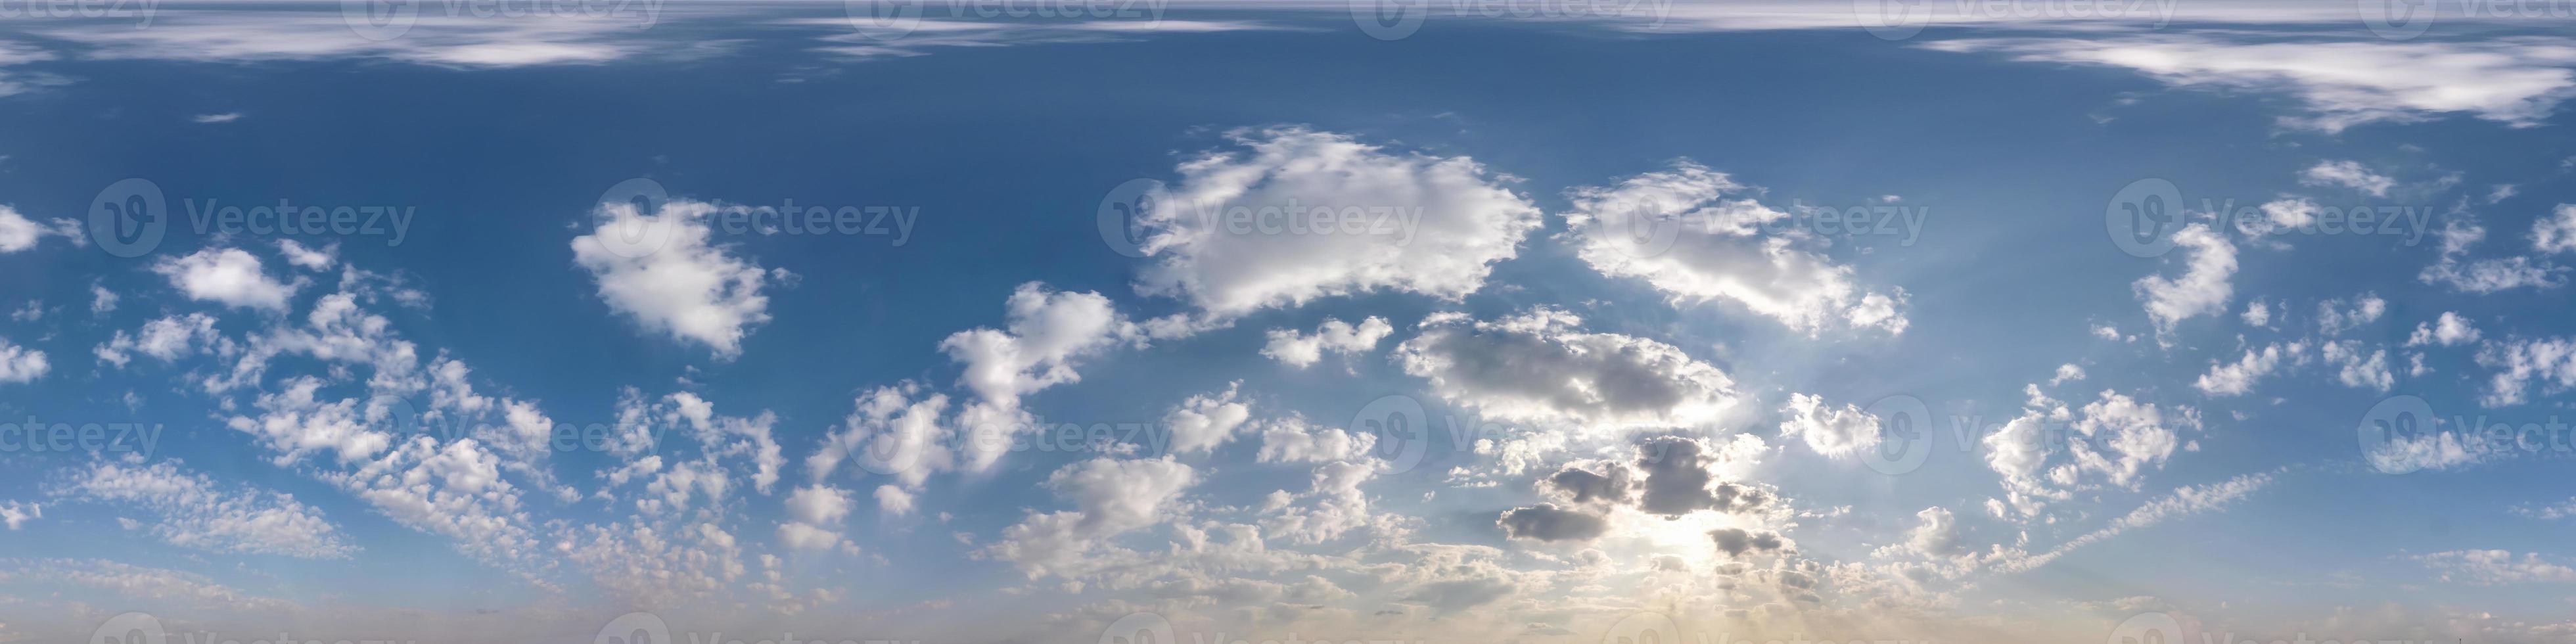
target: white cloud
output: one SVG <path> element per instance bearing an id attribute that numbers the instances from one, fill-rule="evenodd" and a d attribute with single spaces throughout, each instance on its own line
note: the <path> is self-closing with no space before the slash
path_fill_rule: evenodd
<path id="1" fill-rule="evenodd" d="M 80 243 L 85 239 L 76 220 L 58 219 L 50 226 L 38 223 L 29 219 L 10 206 L 0 204 L 0 254 L 14 253 L 32 248 L 46 236 L 62 236 Z M 0 92 L 1 96 L 11 92 Z"/>
<path id="2" fill-rule="evenodd" d="M 151 268 L 168 279 L 171 284 L 191 299 L 217 302 L 228 306 L 281 312 L 287 309 L 289 299 L 305 282 L 300 279 L 287 283 L 276 282 L 263 272 L 261 260 L 244 250 L 228 248 L 208 248 L 182 257 L 162 259 Z"/>
<path id="3" fill-rule="evenodd" d="M 1015 564 L 1032 578 L 1051 573 L 1063 575 L 1079 572 L 1086 555 L 1110 537 L 1163 522 L 1177 497 L 1198 479 L 1191 467 L 1168 459 L 1119 460 L 1101 457 L 1068 465 L 1049 476 L 1044 486 L 1075 505 L 1075 510 L 1033 514 L 1003 531 L 1002 539 L 983 553 Z"/>
<path id="4" fill-rule="evenodd" d="M 50 364 L 45 352 L 13 344 L 4 337 L 0 337 L 0 384 L 26 383 L 34 381 L 49 372 Z"/>
<path id="5" fill-rule="evenodd" d="M 2301 342 L 2277 343 L 2257 350 L 2249 348 L 2239 360 L 2233 363 L 2214 364 L 2209 372 L 2199 377 L 2193 386 L 2205 394 L 2222 397 L 2240 395 L 2249 392 L 2255 384 L 2278 368 L 2285 361 L 2297 362 L 2305 358 L 2306 344 Z"/>
<path id="6" fill-rule="evenodd" d="M 371 38 L 363 35 L 335 11 L 228 9 L 219 10 L 163 11 L 148 30 L 117 23 L 83 23 L 40 31 L 44 35 L 87 45 L 86 58 L 227 62 L 372 58 L 459 68 L 503 68 L 539 65 L 600 63 L 640 53 L 674 49 L 668 44 L 653 45 L 637 40 L 648 34 L 636 27 L 651 24 L 644 16 L 594 16 L 548 15 L 517 16 L 433 15 L 426 9 L 395 37 Z"/>
<path id="7" fill-rule="evenodd" d="M 818 485 L 798 488 L 786 498 L 785 504 L 789 520 L 779 526 L 779 540 L 793 549 L 827 549 L 839 545 L 842 540 L 836 529 L 841 520 L 849 514 L 853 504 L 848 492 L 838 488 Z"/>
<path id="8" fill-rule="evenodd" d="M 1422 334 L 1397 346 L 1392 355 L 1406 373 L 1429 380 L 1432 393 L 1499 419 L 1570 424 L 1587 429 L 1705 426 L 1715 422 L 1737 406 L 1731 378 L 1714 366 L 1693 359 L 1676 347 L 1652 340 L 1617 334 L 1584 332 L 1579 317 L 1560 309 L 1543 308 L 1493 321 L 1472 321 L 1459 314 L 1437 314 L 1421 323 Z"/>
<path id="9" fill-rule="evenodd" d="M 2479 340 L 2481 334 L 2467 319 L 2456 312 L 2445 312 L 2440 314 L 2435 322 L 2419 323 L 2407 341 L 2406 346 L 2421 346 L 2431 344 L 2451 346 Z"/>
<path id="10" fill-rule="evenodd" d="M 1271 329 L 1266 332 L 1267 342 L 1259 353 L 1293 367 L 1304 368 L 1320 360 L 1325 352 L 1348 354 L 1370 351 L 1382 340 L 1392 334 L 1393 328 L 1385 319 L 1371 315 L 1356 326 L 1338 319 L 1327 318 L 1311 336 L 1292 329 Z"/>
<path id="11" fill-rule="evenodd" d="M 1266 422 L 1261 432 L 1262 445 L 1256 456 L 1257 462 L 1319 462 L 1359 460 L 1370 453 L 1377 440 L 1376 434 L 1349 432 L 1342 428 L 1314 427 L 1298 417 Z"/>
<path id="12" fill-rule="evenodd" d="M 2488 392 L 2480 399 L 2483 406 L 2496 407 L 2525 403 L 2530 383 L 2536 380 L 2544 383 L 2546 392 L 2553 394 L 2576 388 L 2576 339 L 2560 338 L 2517 339 L 2485 343 L 2476 357 L 2477 364 L 2496 370 L 2490 378 Z"/>
<path id="13" fill-rule="evenodd" d="M 2103 541 L 2130 530 L 2153 526 L 2169 520 L 2222 509 L 2268 486 L 2273 480 L 2272 474 L 2258 473 L 2237 476 L 2215 484 L 2178 487 L 2168 494 L 2150 501 L 2113 521 L 2104 527 L 2077 537 L 2044 554 L 2008 559 L 1998 564 L 2001 569 L 2014 572 L 2036 568 L 2077 549 Z"/>
<path id="14" fill-rule="evenodd" d="M 2519 127 L 2540 125 L 2576 87 L 2576 76 L 2564 68 L 2576 63 L 2576 44 L 2558 37 L 2509 37 L 2464 41 L 2395 42 L 2371 39 L 2344 41 L 2276 40 L 2257 42 L 2232 41 L 2215 34 L 2108 35 L 2072 38 L 1974 39 L 1931 42 L 1925 47 L 1958 52 L 1995 51 L 2015 56 L 2017 60 L 2101 65 L 2133 69 L 2172 86 L 2284 92 L 2298 97 L 2310 114 L 2282 119 L 2285 124 L 2330 132 L 2369 122 L 2411 122 L 2449 114 L 2466 114 Z"/>
<path id="15" fill-rule="evenodd" d="M 238 112 L 229 112 L 225 113 L 215 113 L 194 115 L 191 119 L 194 123 L 207 124 L 228 123 L 242 118 L 245 114 Z"/>
<path id="16" fill-rule="evenodd" d="M 1900 334 L 1909 323 L 1900 310 L 1906 297 L 1901 289 L 1888 293 L 1866 291 L 1852 282 L 1853 269 L 1813 251 L 1824 242 L 1798 229 L 1771 230 L 1790 215 L 1739 195 L 1756 190 L 1735 183 L 1725 174 L 1679 159 L 1671 170 L 1635 175 L 1611 187 L 1581 186 L 1567 191 L 1573 208 L 1565 214 L 1570 239 L 1585 262 L 1606 276 L 1639 278 L 1677 302 L 1728 301 L 1809 334 L 1828 328 L 1872 328 Z"/>
<path id="17" fill-rule="evenodd" d="M 135 352 L 167 362 L 178 360 L 203 350 L 217 354 L 230 353 L 236 345 L 215 330 L 216 318 L 202 313 L 191 313 L 183 316 L 164 317 L 147 322 L 136 334 L 130 335 L 121 330 L 115 332 L 109 341 L 94 348 L 93 353 L 101 361 L 122 367 L 129 363 Z"/>
<path id="18" fill-rule="evenodd" d="M 2415 559 L 2437 572 L 2443 581 L 2490 585 L 2516 583 L 2559 583 L 2576 582 L 2576 569 L 2546 560 L 2536 553 L 2526 553 L 2519 556 L 2504 550 L 2456 550 L 2417 555 Z"/>
<path id="19" fill-rule="evenodd" d="M 330 269 L 336 261 L 339 247 L 337 241 L 318 248 L 309 247 L 290 239 L 278 239 L 277 244 L 281 253 L 290 264 L 310 270 L 320 271 Z"/>
<path id="20" fill-rule="evenodd" d="M 1008 323 L 1004 329 L 978 328 L 951 334 L 939 346 L 952 359 L 965 367 L 958 381 L 977 397 L 960 411 L 955 422 L 959 430 L 979 436 L 1006 436 L 1033 428 L 1033 420 L 1020 409 L 1020 397 L 1055 385 L 1079 382 L 1078 362 L 1122 343 L 1142 342 L 1142 330 L 1117 312 L 1109 299 L 1093 292 L 1071 293 L 1050 291 L 1037 282 L 1021 284 L 1007 301 Z M 983 471 L 1003 455 L 999 449 L 968 449 L 959 465 L 970 471 Z M 967 441 L 969 447 L 992 441 Z"/>
<path id="21" fill-rule="evenodd" d="M 2302 171 L 2299 179 L 2300 185 L 2317 186 L 2339 186 L 2352 189 L 2376 197 L 2386 197 L 2388 192 L 2396 184 L 2391 178 L 2375 173 L 2356 161 L 2341 160 L 2337 161 L 2323 161 Z"/>
<path id="22" fill-rule="evenodd" d="M 1180 454 L 1209 451 L 1227 441 L 1250 417 L 1249 407 L 1236 399 L 1239 381 L 1220 393 L 1195 395 L 1167 412 L 1162 421 L 1163 430 L 1168 433 L 1167 453 Z"/>
<path id="23" fill-rule="evenodd" d="M 2068 382 L 2084 380 L 2087 376 L 2086 371 L 2074 363 L 2066 363 L 2057 368 L 2047 384 L 2053 387 Z"/>
<path id="24" fill-rule="evenodd" d="M 2367 349 L 2358 341 L 2346 340 L 2337 342 L 2325 342 L 2320 345 L 2322 357 L 2325 363 L 2338 369 L 2337 380 L 2348 387 L 2377 390 L 2384 393 L 2393 387 L 2393 375 L 2389 367 L 2386 349 Z"/>
<path id="25" fill-rule="evenodd" d="M 1805 443 L 1817 453 L 1832 458 L 1848 458 L 1875 447 L 1880 440 L 1879 420 L 1857 406 L 1849 405 L 1834 407 L 1823 402 L 1821 396 L 1793 393 L 1781 412 L 1785 418 L 1779 425 L 1782 438 L 1803 438 Z"/>
<path id="26" fill-rule="evenodd" d="M 2483 294 L 2521 287 L 2553 288 L 2564 283 L 2559 277 L 2565 268 L 2526 256 L 2512 256 L 2471 260 L 2465 259 L 2469 248 L 2485 238 L 2486 230 L 2466 213 L 2453 212 L 2436 235 L 2441 243 L 2439 259 L 2419 273 L 2418 280 L 2427 284 L 2445 285 L 2456 291 Z"/>
<path id="27" fill-rule="evenodd" d="M 2550 214 L 2536 219 L 2531 234 L 2534 251 L 2545 254 L 2568 252 L 2576 252 L 2576 204 L 2558 204 Z"/>
<path id="28" fill-rule="evenodd" d="M 0 525 L 4 525 L 7 530 L 15 531 L 20 529 L 28 522 L 34 519 L 42 518 L 42 505 L 33 503 L 25 503 L 17 501 L 0 501 Z"/>
<path id="29" fill-rule="evenodd" d="M 2230 280 L 2238 266 L 2236 248 L 2223 237 L 2213 232 L 2204 224 L 2194 223 L 2175 233 L 2175 243 L 2188 252 L 2185 272 L 2177 279 L 2152 274 L 2133 283 L 2133 288 L 2160 334 L 2169 334 L 2178 322 L 2192 317 L 2222 313 L 2232 292 Z"/>
<path id="30" fill-rule="evenodd" d="M 2337 335 L 2343 332 L 2377 320 L 2386 312 L 2386 302 L 2374 293 L 2365 293 L 2349 304 L 2340 298 L 2321 301 L 2318 306 L 2318 321 L 2320 332 L 2325 335 Z"/>
<path id="31" fill-rule="evenodd" d="M 359 551 L 347 542 L 339 528 L 313 508 L 286 494 L 253 489 L 231 490 L 204 475 L 180 470 L 172 460 L 145 465 L 98 462 L 79 474 L 59 494 L 90 500 L 132 505 L 157 516 L 146 524 L 153 535 L 174 546 L 220 553 L 270 554 L 315 559 L 345 559 Z"/>
<path id="32" fill-rule="evenodd" d="M 726 252 L 727 248 L 712 242 L 714 232 L 705 220 L 727 207 L 701 202 L 675 199 L 661 205 L 657 213 L 641 213 L 635 203 L 598 203 L 599 226 L 590 234 L 577 237 L 571 243 L 576 263 L 595 278 L 599 296 L 614 310 L 634 318 L 645 330 L 665 332 L 677 339 L 705 344 L 721 359 L 737 356 L 750 328 L 769 321 L 767 297 L 761 293 L 768 271 Z"/>
<path id="33" fill-rule="evenodd" d="M 1346 135 L 1291 127 L 1233 131 L 1227 137 L 1247 150 L 1210 152 L 1178 166 L 1183 178 L 1134 223 L 1142 232 L 1142 251 L 1154 260 L 1137 279 L 1139 292 L 1184 298 L 1215 318 L 1232 318 L 1264 307 L 1296 306 L 1317 298 L 1393 290 L 1453 300 L 1480 289 L 1495 263 L 1514 257 L 1524 236 L 1541 225 L 1539 210 L 1470 158 L 1392 152 Z M 1237 211 L 1277 225 L 1237 225 Z"/>
<path id="34" fill-rule="evenodd" d="M 916 506 L 915 495 L 895 485 L 881 485 L 872 493 L 881 512 L 889 516 L 902 516 L 911 514 Z"/>

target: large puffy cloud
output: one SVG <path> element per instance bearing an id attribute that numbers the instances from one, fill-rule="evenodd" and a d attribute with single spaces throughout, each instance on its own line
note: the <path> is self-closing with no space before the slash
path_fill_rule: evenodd
<path id="1" fill-rule="evenodd" d="M 1438 314 L 1422 322 L 1420 335 L 1396 347 L 1393 357 L 1408 374 L 1428 379 L 1432 391 L 1443 398 L 1501 419 L 1542 423 L 1566 423 L 1588 429 L 1698 426 L 1717 422 L 1738 405 L 1731 378 L 1716 367 L 1693 359 L 1676 347 L 1652 340 L 1618 334 L 1584 332 L 1579 317 L 1560 309 L 1544 308 L 1492 321 L 1475 321 L 1458 314 Z"/>
<path id="2" fill-rule="evenodd" d="M 636 203 L 600 203 L 593 214 L 600 220 L 594 231 L 571 241 L 576 264 L 593 276 L 599 297 L 612 309 L 633 319 L 645 329 L 710 347 L 720 357 L 736 356 L 751 328 L 769 321 L 768 298 L 761 293 L 770 271 L 732 255 L 713 241 L 714 230 L 705 220 L 728 207 L 687 200 L 671 200 L 652 213 L 642 212 Z"/>
<path id="3" fill-rule="evenodd" d="M 172 285 L 191 299 L 217 302 L 231 307 L 283 312 L 288 306 L 288 300 L 301 285 L 302 281 L 282 283 L 265 274 L 260 259 L 246 251 L 230 248 L 209 248 L 185 256 L 164 259 L 154 264 L 151 269 L 167 278 Z"/>
<path id="4" fill-rule="evenodd" d="M 2309 115 L 2281 119 L 2288 125 L 2331 132 L 2373 121 L 2410 122 L 2448 114 L 2466 114 L 2519 127 L 2539 125 L 2576 87 L 2576 75 L 2565 68 L 2576 63 L 2576 42 L 2560 37 L 2515 37 L 2462 41 L 2395 42 L 2372 39 L 2345 41 L 2286 40 L 2236 41 L 2212 33 L 2062 38 L 1949 40 L 1925 45 L 1945 51 L 1997 51 L 2028 61 L 2074 63 L 2129 68 L 2175 86 L 2289 92 L 2304 102 Z"/>
<path id="5" fill-rule="evenodd" d="M 1752 191 L 1723 174 L 1683 159 L 1670 170 L 1636 175 L 1609 187 L 1578 187 L 1567 192 L 1573 207 L 1566 215 L 1568 235 L 1583 260 L 1605 276 L 1638 278 L 1678 302 L 1728 301 L 1804 332 L 1846 327 L 1902 332 L 1909 323 L 1899 310 L 1905 295 L 1865 291 L 1851 281 L 1853 270 L 1809 249 L 1821 244 L 1814 236 L 1794 229 L 1775 233 L 1764 230 L 1791 216 L 1747 198 L 1728 197 Z"/>
<path id="6" fill-rule="evenodd" d="M 1233 131 L 1227 137 L 1245 150 L 1212 152 L 1179 165 L 1182 179 L 1134 222 L 1144 233 L 1142 251 L 1155 260 L 1138 279 L 1139 291 L 1184 298 L 1215 318 L 1229 318 L 1265 307 L 1298 305 L 1317 298 L 1381 291 L 1409 292 L 1453 300 L 1480 289 L 1494 264 L 1514 257 L 1524 236 L 1541 225 L 1538 209 L 1471 158 L 1393 152 L 1346 135 L 1292 127 Z"/>
<path id="7" fill-rule="evenodd" d="M 204 475 L 181 470 L 173 460 L 149 464 L 97 462 L 71 480 L 58 494 L 81 499 L 134 506 L 156 517 L 145 523 L 153 535 L 174 546 L 220 553 L 252 553 L 323 559 L 347 558 L 359 549 L 347 543 L 340 530 L 316 509 L 285 494 L 258 490 L 230 490 Z"/>
<path id="8" fill-rule="evenodd" d="M 1785 418 L 1779 426 L 1783 438 L 1803 438 L 1805 443 L 1819 454 L 1834 458 L 1846 458 L 1875 447 L 1881 439 L 1878 419 L 1857 406 L 1847 405 L 1837 408 L 1825 403 L 1819 395 L 1793 394 L 1781 411 Z"/>
<path id="9" fill-rule="evenodd" d="M 1124 343 L 1142 343 L 1143 331 L 1117 311 L 1107 298 L 1093 292 L 1072 293 L 1051 291 L 1037 282 L 1021 284 L 1007 301 L 1008 323 L 1003 329 L 977 328 L 953 334 L 941 342 L 941 350 L 965 368 L 958 381 L 976 396 L 953 419 L 958 431 L 977 436 L 1005 436 L 1034 427 L 1034 421 L 1020 406 L 1020 397 L 1049 387 L 1079 381 L 1078 364 L 1083 359 Z M 959 455 L 959 465 L 968 471 L 983 471 L 1001 458 L 999 449 L 970 449 Z M 1000 441 L 970 440 L 960 443 L 967 446 L 997 446 Z"/>

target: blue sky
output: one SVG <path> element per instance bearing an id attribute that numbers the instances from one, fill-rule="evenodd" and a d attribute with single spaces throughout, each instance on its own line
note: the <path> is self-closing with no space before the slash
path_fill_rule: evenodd
<path id="1" fill-rule="evenodd" d="M 908 641 L 930 642 L 1601 641 L 2563 641 L 2576 636 L 2569 393 L 2576 379 L 2566 268 L 2576 250 L 2575 150 L 2558 103 L 2576 89 L 2576 6 L 2553 3 L 1545 3 L 886 3 L 0 3 L 0 391 L 0 641 L 308 642 Z"/>

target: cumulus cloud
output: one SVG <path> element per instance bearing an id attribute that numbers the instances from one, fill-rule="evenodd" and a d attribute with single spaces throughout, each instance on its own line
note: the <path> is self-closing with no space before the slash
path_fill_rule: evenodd
<path id="1" fill-rule="evenodd" d="M 1093 292 L 1073 293 L 1052 291 L 1035 281 L 1018 286 L 1006 303 L 1008 322 L 1003 329 L 977 328 L 951 334 L 939 347 L 965 370 L 958 381 L 976 396 L 955 418 L 958 430 L 986 436 L 1004 436 L 1033 427 L 1034 421 L 1020 407 L 1020 397 L 1049 387 L 1079 381 L 1078 362 L 1122 343 L 1142 342 L 1142 332 L 1118 312 L 1107 298 Z M 1002 456 L 997 449 L 971 449 L 960 455 L 960 465 L 970 471 L 983 471 Z M 968 445 L 988 444 L 992 441 L 968 441 Z"/>
<path id="2" fill-rule="evenodd" d="M 2451 346 L 2479 340 L 2482 334 L 2463 316 L 2455 312 L 2446 311 L 2440 314 L 2435 321 L 2418 324 L 2405 344 L 2410 347 L 2430 345 Z"/>
<path id="3" fill-rule="evenodd" d="M 786 497 L 785 504 L 789 521 L 781 524 L 778 531 L 779 541 L 792 549 L 807 550 L 827 549 L 840 545 L 842 540 L 837 530 L 839 522 L 850 513 L 853 504 L 848 491 L 833 487 L 817 485 L 798 488 Z"/>
<path id="4" fill-rule="evenodd" d="M 2251 390 L 2255 384 L 2287 362 L 2294 364 L 2305 359 L 2307 348 L 2304 342 L 2277 343 L 2256 349 L 2250 348 L 2236 362 L 2213 364 L 2209 372 L 2199 377 L 2194 384 L 2195 388 L 2208 395 L 2225 397 L 2244 394 Z"/>
<path id="5" fill-rule="evenodd" d="M 1529 422 L 1566 423 L 1586 428 L 1629 428 L 1694 426 L 1715 422 L 1737 405 L 1732 379 L 1712 365 L 1692 359 L 1676 347 L 1652 340 L 1617 334 L 1584 332 L 1579 317 L 1560 309 L 1544 308 L 1492 321 L 1473 321 L 1460 314 L 1438 314 L 1420 324 L 1423 332 L 1394 349 L 1394 359 L 1409 374 L 1429 380 L 1431 390 L 1446 400 L 1478 409 L 1491 417 Z"/>
<path id="6" fill-rule="evenodd" d="M 635 203 L 600 203 L 593 214 L 599 223 L 590 234 L 578 236 L 571 242 L 576 264 L 592 275 L 600 297 L 612 310 L 632 318 L 647 331 L 666 333 L 676 339 L 706 345 L 721 359 L 736 356 L 751 328 L 769 321 L 767 296 L 761 294 L 770 272 L 729 253 L 727 247 L 713 242 L 714 231 L 706 220 L 726 207 L 708 203 L 675 199 L 661 205 L 657 212 L 646 213 Z"/>
<path id="7" fill-rule="evenodd" d="M 2478 364 L 2494 370 L 2481 403 L 2491 408 L 2524 403 L 2532 382 L 2538 381 L 2552 394 L 2576 388 L 2576 339 L 2562 338 L 2517 338 L 2496 342 L 2489 342 L 2482 346 L 2476 358 Z"/>
<path id="8" fill-rule="evenodd" d="M 168 279 L 171 285 L 193 300 L 217 302 L 232 307 L 282 312 L 287 309 L 289 299 L 303 283 L 301 279 L 283 284 L 263 273 L 261 260 L 244 250 L 228 248 L 207 248 L 182 257 L 166 258 L 154 264 L 152 270 Z"/>
<path id="9" fill-rule="evenodd" d="M 1318 362 L 1325 352 L 1346 354 L 1367 352 L 1392 333 L 1393 327 L 1382 318 L 1371 315 L 1356 326 L 1338 319 L 1327 318 L 1312 336 L 1290 329 L 1271 329 L 1266 333 L 1267 342 L 1259 353 L 1287 365 L 1302 368 Z"/>
<path id="10" fill-rule="evenodd" d="M 1855 405 L 1836 407 L 1825 404 L 1820 396 L 1804 394 L 1792 394 L 1789 403 L 1780 411 L 1785 418 L 1779 427 L 1783 438 L 1803 438 L 1807 445 L 1821 455 L 1834 458 L 1848 458 L 1875 447 L 1880 439 L 1878 419 Z"/>
<path id="11" fill-rule="evenodd" d="M 1899 334 L 1909 325 L 1902 312 L 1904 291 L 1870 292 L 1852 282 L 1853 268 L 1838 264 L 1814 250 L 1823 241 L 1798 229 L 1776 230 L 1791 215 L 1740 195 L 1755 191 L 1692 161 L 1678 160 L 1672 169 L 1631 176 L 1610 187 L 1588 186 L 1568 190 L 1567 236 L 1585 262 L 1606 276 L 1639 278 L 1676 302 L 1727 301 L 1809 334 L 1828 328 L 1871 328 Z"/>
<path id="12" fill-rule="evenodd" d="M 1169 436 L 1168 453 L 1183 454 L 1212 450 L 1232 437 L 1236 429 L 1244 425 L 1250 416 L 1249 406 L 1237 400 L 1238 382 L 1221 392 L 1193 396 L 1166 413 L 1161 424 Z"/>
<path id="13" fill-rule="evenodd" d="M 0 337 L 0 384 L 24 383 L 31 382 L 45 375 L 51 368 L 45 352 L 13 344 L 4 337 Z"/>
<path id="14" fill-rule="evenodd" d="M 1541 225 L 1538 209 L 1471 158 L 1394 152 L 1346 135 L 1292 127 L 1232 131 L 1227 138 L 1242 150 L 1213 151 L 1180 164 L 1181 180 L 1133 223 L 1143 232 L 1141 250 L 1154 261 L 1137 278 L 1140 292 L 1183 298 L 1214 317 L 1231 318 L 1260 308 L 1299 305 L 1314 299 L 1390 290 L 1455 300 L 1481 288 L 1494 263 L 1514 257 L 1524 236 Z M 1255 224 L 1237 225 L 1236 212 L 1246 213 Z"/>
<path id="15" fill-rule="evenodd" d="M 164 317 L 147 322 L 139 331 L 131 335 L 122 330 L 116 331 L 109 341 L 94 348 L 92 353 L 102 362 L 125 367 L 137 353 L 166 362 L 174 361 L 204 351 L 230 354 L 236 345 L 216 331 L 214 317 L 201 313 L 191 313 L 181 316 Z"/>
<path id="16" fill-rule="evenodd" d="M 2576 252 L 2576 204 L 2558 204 L 2550 214 L 2535 220 L 2530 236 L 2534 251 L 2544 254 Z"/>
<path id="17" fill-rule="evenodd" d="M 2175 279 L 2153 274 L 2133 282 L 2133 288 L 2160 334 L 2170 334 L 2179 321 L 2197 316 L 2223 313 L 2233 290 L 2230 281 L 2238 266 L 2237 253 L 2233 244 L 2203 224 L 2194 223 L 2176 232 L 2174 240 L 2188 255 L 2183 274 Z"/>
<path id="18" fill-rule="evenodd" d="M 2318 322 L 2322 335 L 2337 335 L 2345 331 L 2378 320 L 2386 311 L 2386 301 L 2373 293 L 2365 293 L 2350 302 L 2339 298 L 2320 301 L 2318 308 Z"/>
<path id="19" fill-rule="evenodd" d="M 1256 456 L 1257 462 L 1321 462 L 1358 460 L 1370 453 L 1378 438 L 1375 434 L 1363 432 L 1355 433 L 1337 427 L 1329 428 L 1312 426 L 1300 418 L 1292 417 L 1266 423 L 1261 431 L 1262 445 Z"/>

